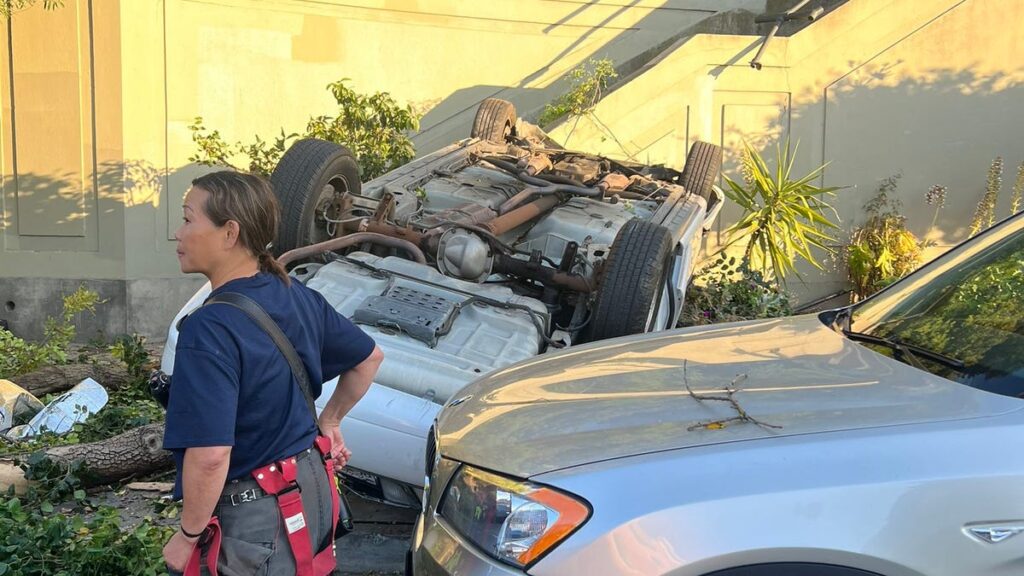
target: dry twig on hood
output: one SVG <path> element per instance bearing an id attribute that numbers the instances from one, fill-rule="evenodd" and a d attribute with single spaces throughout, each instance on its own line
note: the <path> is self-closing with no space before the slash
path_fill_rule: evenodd
<path id="1" fill-rule="evenodd" d="M 715 430 L 724 428 L 732 422 L 749 422 L 766 429 L 781 429 L 781 426 L 765 423 L 749 415 L 735 398 L 735 394 L 738 390 L 737 385 L 747 379 L 747 374 L 738 375 L 721 391 L 725 392 L 725 396 L 707 395 L 697 395 L 690 387 L 687 374 L 687 360 L 684 360 L 683 373 L 684 384 L 688 393 L 701 404 L 706 400 L 728 402 L 738 415 L 730 418 L 701 422 L 688 427 L 688 431 L 703 429 Z"/>

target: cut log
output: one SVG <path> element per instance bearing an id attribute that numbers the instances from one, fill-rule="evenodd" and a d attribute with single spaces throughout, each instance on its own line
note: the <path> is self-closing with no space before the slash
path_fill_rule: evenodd
<path id="1" fill-rule="evenodd" d="M 94 363 L 76 363 L 47 366 L 26 374 L 10 378 L 15 383 L 34 395 L 40 398 L 46 394 L 63 392 L 73 387 L 86 378 L 92 378 L 108 390 L 116 390 L 128 384 L 131 379 L 125 364 L 115 359 L 108 359 L 98 360 Z"/>
<path id="2" fill-rule="evenodd" d="M 164 424 L 152 424 L 136 428 L 105 440 L 90 443 L 48 448 L 44 453 L 51 459 L 67 465 L 80 460 L 84 469 L 81 480 L 84 487 L 96 486 L 115 482 L 136 475 L 148 474 L 170 469 L 173 465 L 173 459 L 170 452 L 162 449 Z M 24 479 L 19 467 L 9 461 L 0 461 L 0 492 L 12 485 L 23 485 Z"/>

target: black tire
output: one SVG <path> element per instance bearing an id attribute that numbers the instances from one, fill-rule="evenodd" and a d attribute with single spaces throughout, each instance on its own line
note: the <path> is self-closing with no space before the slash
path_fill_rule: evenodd
<path id="1" fill-rule="evenodd" d="M 271 182 L 281 206 L 281 219 L 277 240 L 273 251 L 276 256 L 292 249 L 330 239 L 327 221 L 321 216 L 325 205 L 345 193 L 359 194 L 361 190 L 358 164 L 353 154 L 345 147 L 328 141 L 316 139 L 304 139 L 296 142 L 285 152 L 271 176 Z"/>
<path id="2" fill-rule="evenodd" d="M 879 574 L 841 566 L 805 563 L 774 563 L 770 564 L 755 565 L 718 571 L 705 576 L 880 576 Z"/>
<path id="3" fill-rule="evenodd" d="M 657 307 L 668 303 L 657 301 L 664 288 L 669 270 L 669 261 L 672 251 L 672 239 L 668 229 L 644 219 L 634 218 L 626 223 L 617 233 L 604 266 L 591 318 L 586 329 L 585 340 L 592 341 L 647 332 L 657 314 Z"/>
<path id="4" fill-rule="evenodd" d="M 710 201 L 713 186 L 718 179 L 722 163 L 722 149 L 716 145 L 700 141 L 695 141 L 688 152 L 687 159 L 677 182 L 690 193 L 699 195 L 706 200 Z"/>
<path id="5" fill-rule="evenodd" d="M 470 135 L 474 138 L 478 138 L 497 143 L 504 143 L 507 136 L 514 134 L 516 119 L 516 112 L 513 103 L 497 98 L 487 98 L 481 102 L 476 113 Z"/>

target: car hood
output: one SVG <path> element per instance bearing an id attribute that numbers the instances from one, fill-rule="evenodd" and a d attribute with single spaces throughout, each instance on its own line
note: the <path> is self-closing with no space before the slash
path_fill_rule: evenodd
<path id="1" fill-rule="evenodd" d="M 445 457 L 524 478 L 559 469 L 620 457 L 717 443 L 978 417 L 1017 410 L 1021 401 L 983 392 L 914 368 L 851 341 L 810 316 L 729 324 L 614 340 L 542 356 L 491 374 L 462 389 L 442 412 L 437 427 L 440 450 Z M 757 422 L 742 419 L 742 412 Z"/>

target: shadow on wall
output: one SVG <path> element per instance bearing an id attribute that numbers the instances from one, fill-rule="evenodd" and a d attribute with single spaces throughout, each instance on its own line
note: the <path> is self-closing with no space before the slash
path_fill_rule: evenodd
<path id="1" fill-rule="evenodd" d="M 481 85 L 458 90 L 446 98 L 431 103 L 421 121 L 422 130 L 413 138 L 417 145 L 424 142 L 422 153 L 468 135 L 469 127 L 479 102 L 490 97 L 499 97 L 516 103 L 519 115 L 534 121 L 545 104 L 554 99 L 567 85 L 568 71 L 560 73 L 541 88 L 531 86 L 559 67 L 559 61 L 578 52 L 587 52 L 591 58 L 611 58 L 619 74 L 618 85 L 628 82 L 632 74 L 641 70 L 690 36 L 700 33 L 759 36 L 750 43 L 752 48 L 759 46 L 771 25 L 754 23 L 757 14 L 743 9 L 721 11 L 687 8 L 685 2 L 668 0 L 652 8 L 649 14 L 604 44 L 592 48 L 588 45 L 593 34 L 629 11 L 641 5 L 640 0 L 631 0 L 622 4 L 576 38 L 546 63 L 525 76 L 513 86 Z M 631 54 L 624 46 L 637 31 L 655 27 L 664 20 L 666 11 L 704 13 L 705 18 L 683 28 L 638 54 Z M 545 34 L 551 33 L 596 5 L 596 0 L 591 0 L 543 30 Z M 814 0 L 809 6 L 822 6 L 829 12 L 848 0 Z M 807 26 L 810 22 L 788 22 L 779 35 L 790 35 Z M 781 8 L 769 0 L 765 9 L 770 12 Z"/>
<path id="2" fill-rule="evenodd" d="M 856 185 L 843 194 L 839 209 L 847 228 L 864 220 L 862 207 L 877 191 L 879 182 L 892 174 L 902 174 L 899 189 L 909 230 L 944 247 L 966 239 L 974 210 L 985 190 L 987 170 L 996 156 L 1004 158 L 1003 193 L 996 214 L 1009 216 L 1008 201 L 1018 167 L 1024 160 L 1024 117 L 1020 113 L 1020 104 L 1024 99 L 1024 74 L 997 73 L 980 77 L 969 70 L 929 69 L 918 77 L 901 77 L 894 65 L 862 79 L 842 80 L 827 89 L 822 110 L 824 121 L 824 157 L 834 160 L 826 170 L 825 180 L 832 185 Z M 946 203 L 932 227 L 933 209 L 925 203 L 925 194 L 934 184 L 947 187 Z M 795 110 L 797 117 L 805 111 Z"/>
<path id="3" fill-rule="evenodd" d="M 168 186 L 187 187 L 191 180 L 212 169 L 193 163 L 168 172 L 142 159 L 121 162 L 109 162 L 98 165 L 85 202 L 81 200 L 81 177 L 76 174 L 45 174 L 28 173 L 5 177 L 8 206 L 30 207 L 36 219 L 43 218 L 55 224 L 78 223 L 91 219 L 86 240 L 98 235 L 98 255 L 93 248 L 90 256 L 117 261 L 143 263 L 151 269 L 160 269 L 159 274 L 129 272 L 125 276 L 102 279 L 88 279 L 81 268 L 58 272 L 64 277 L 53 277 L 54 270 L 25 269 L 21 277 L 0 277 L 0 319 L 7 321 L 14 332 L 23 338 L 38 339 L 43 336 L 43 319 L 61 314 L 61 297 L 72 292 L 81 285 L 96 292 L 104 302 L 94 314 L 82 313 L 74 319 L 78 341 L 136 332 L 154 338 L 161 338 L 178 308 L 204 280 L 196 275 L 173 274 L 169 280 L 165 272 L 177 269 L 172 237 L 181 217 L 180 193 L 169 194 Z M 14 253 L 35 254 L 27 244 L 25 235 L 17 237 L 19 212 L 10 209 L 0 214 L 0 230 L 8 230 L 7 249 Z M 39 251 L 40 266 L 47 266 L 46 254 L 52 250 Z M 21 247 L 11 246 L 10 236 L 16 236 Z M 18 188 L 16 194 L 12 189 L 16 180 Z M 5 255 L 0 251 L 0 266 Z M 66 238 L 75 242 L 84 238 Z M 77 196 L 72 203 L 66 199 Z"/>
<path id="4" fill-rule="evenodd" d="M 724 13 L 685 7 L 683 2 L 667 0 L 651 8 L 649 14 L 601 45 L 593 45 L 592 36 L 606 25 L 630 10 L 641 6 L 640 0 L 631 0 L 623 3 L 572 41 L 550 60 L 524 76 L 512 85 L 479 85 L 460 89 L 437 101 L 426 103 L 426 111 L 421 120 L 421 131 L 412 137 L 419 154 L 427 153 L 469 135 L 471 124 L 479 103 L 486 98 L 495 97 L 509 100 L 516 105 L 518 115 L 534 122 L 544 107 L 568 87 L 568 78 L 571 68 L 559 73 L 545 82 L 544 78 L 560 67 L 559 63 L 565 58 L 582 53 L 581 63 L 588 58 L 609 58 L 615 62 L 620 84 L 632 73 L 662 53 L 673 44 L 688 36 L 709 29 L 708 21 L 717 21 L 721 15 L 741 12 L 745 15 L 741 20 L 750 24 L 744 30 L 753 26 L 753 14 L 743 10 Z M 681 29 L 645 51 L 638 54 L 627 45 L 642 30 L 663 28 L 666 11 L 684 13 L 702 13 L 709 18 Z M 542 32 L 549 34 L 598 4 L 595 0 L 591 0 L 558 21 L 546 27 Z M 729 19 L 724 19 L 721 25 L 732 27 L 739 26 Z M 544 82 L 542 87 L 536 87 L 539 82 Z"/>
<path id="5" fill-rule="evenodd" d="M 791 146 L 799 145 L 794 174 L 800 177 L 827 161 L 820 185 L 842 187 L 830 201 L 839 214 L 841 229 L 836 231 L 836 257 L 827 260 L 824 274 L 805 264 L 798 268 L 808 282 L 800 291 L 801 296 L 819 296 L 839 289 L 846 284 L 842 250 L 853 228 L 866 221 L 865 204 L 876 195 L 884 179 L 900 173 L 896 195 L 901 202 L 908 229 L 920 239 L 935 245 L 924 253 L 922 263 L 967 238 L 977 205 L 985 192 L 989 167 L 996 156 L 1003 159 L 1002 187 L 995 213 L 997 221 L 1010 215 L 1010 200 L 1024 162 L 1024 117 L 1018 112 L 1024 97 L 1024 66 L 1009 72 L 978 73 L 976 65 L 961 69 L 916 67 L 910 74 L 900 60 L 871 70 L 858 69 L 855 63 L 819 76 L 839 79 L 830 84 L 785 93 L 753 123 L 749 115 L 730 123 L 722 104 L 714 109 L 723 114 L 719 137 L 726 148 L 723 173 L 737 181 L 743 180 L 738 166 L 743 140 L 748 141 L 774 168 L 775 146 L 792 136 Z M 742 215 L 738 206 L 727 204 L 720 217 L 718 238 L 709 237 L 712 246 L 726 241 L 724 231 Z M 926 194 L 935 184 L 947 187 L 945 205 L 940 210 L 926 202 Z"/>
<path id="6" fill-rule="evenodd" d="M 94 183 L 87 188 L 96 190 L 95 198 L 102 207 L 97 210 L 97 214 L 112 214 L 120 210 L 112 202 L 125 208 L 160 212 L 161 205 L 168 202 L 168 188 L 177 183 L 182 188 L 181 195 L 193 179 L 216 168 L 191 163 L 168 172 L 145 160 L 127 160 L 123 162 L 106 162 L 98 164 L 96 172 L 88 177 Z M 14 202 L 16 206 L 29 206 L 35 214 L 48 212 L 54 223 L 61 224 L 79 222 L 91 216 L 89 208 L 95 202 L 82 200 L 82 182 L 78 174 L 68 172 L 61 174 L 44 174 L 28 173 L 4 176 L 3 180 L 9 183 L 12 189 L 6 190 L 9 202 Z M 18 211 L 10 210 L 0 213 L 0 228 L 17 229 L 16 223 L 10 217 Z M 176 206 L 168 206 L 172 216 L 167 222 L 174 222 Z M 172 240 L 172 228 L 167 237 Z"/>
<path id="7" fill-rule="evenodd" d="M 1003 157 L 1002 191 L 996 211 L 997 219 L 1010 215 L 1009 201 L 1024 155 L 1024 117 L 1018 112 L 1024 97 L 1024 75 L 1000 73 L 981 76 L 969 70 L 930 69 L 913 77 L 901 76 L 896 64 L 857 78 L 837 70 L 825 76 L 841 78 L 821 92 L 810 89 L 792 94 L 793 110 L 780 101 L 774 117 L 755 133 L 749 125 L 724 124 L 721 136 L 727 147 L 723 173 L 738 181 L 742 178 L 739 169 L 740 145 L 745 139 L 773 165 L 775 146 L 792 134 L 799 151 L 794 172 L 800 176 L 827 161 L 821 185 L 845 187 L 831 200 L 841 219 L 845 243 L 848 231 L 865 220 L 864 205 L 875 196 L 884 178 L 901 173 L 898 191 L 909 230 L 943 248 L 966 239 L 975 209 L 985 191 L 988 170 L 994 158 Z M 945 206 L 937 212 L 924 198 L 934 184 L 947 187 Z M 722 211 L 722 231 L 739 217 L 739 209 L 731 205 Z"/>

